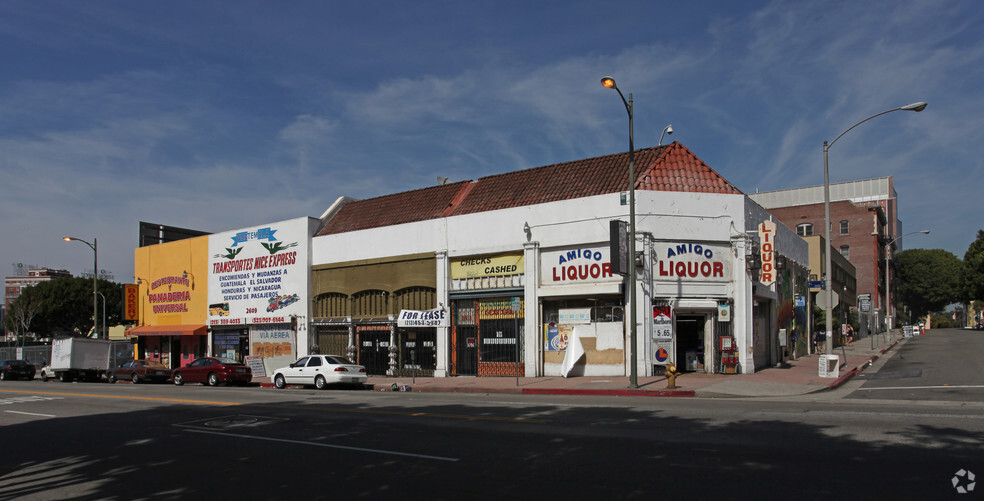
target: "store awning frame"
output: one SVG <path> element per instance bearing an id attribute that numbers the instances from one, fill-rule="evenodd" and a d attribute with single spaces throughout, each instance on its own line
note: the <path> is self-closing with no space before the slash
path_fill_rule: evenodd
<path id="1" fill-rule="evenodd" d="M 165 326 L 142 326 L 129 329 L 125 331 L 125 336 L 129 337 L 134 336 L 185 336 L 206 335 L 208 327 L 205 325 L 167 325 Z"/>

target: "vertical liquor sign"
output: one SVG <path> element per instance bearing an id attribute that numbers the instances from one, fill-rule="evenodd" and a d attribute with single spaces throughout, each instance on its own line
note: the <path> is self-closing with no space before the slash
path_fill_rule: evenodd
<path id="1" fill-rule="evenodd" d="M 775 282 L 776 278 L 775 255 L 775 241 L 776 225 L 774 221 L 769 220 L 761 222 L 758 228 L 758 233 L 760 241 L 760 247 L 761 267 L 759 280 L 763 285 L 770 286 Z"/>

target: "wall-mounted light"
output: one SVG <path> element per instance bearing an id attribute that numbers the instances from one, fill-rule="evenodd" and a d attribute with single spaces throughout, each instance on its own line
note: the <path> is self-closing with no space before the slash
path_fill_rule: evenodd
<path id="1" fill-rule="evenodd" d="M 182 278 L 187 279 L 190 275 L 191 279 L 191 284 L 190 286 L 193 291 L 194 289 L 194 275 L 185 270 L 182 274 Z"/>

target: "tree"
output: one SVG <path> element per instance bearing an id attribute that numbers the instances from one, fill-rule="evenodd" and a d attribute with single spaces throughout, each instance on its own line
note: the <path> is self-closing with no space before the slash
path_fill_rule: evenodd
<path id="1" fill-rule="evenodd" d="M 970 244 L 964 256 L 963 297 L 967 302 L 977 299 L 984 299 L 984 230 L 978 230 L 977 239 Z"/>
<path id="2" fill-rule="evenodd" d="M 27 288 L 11 305 L 4 322 L 7 329 L 17 334 L 19 339 L 23 342 L 24 338 L 30 331 L 31 323 L 40 310 L 42 305 L 42 300 L 34 292 L 31 288 Z"/>
<path id="3" fill-rule="evenodd" d="M 897 295 L 910 309 L 914 315 L 920 316 L 941 310 L 947 305 L 963 298 L 961 277 L 965 266 L 953 253 L 940 249 L 912 249 L 897 253 L 898 273 L 896 281 Z"/>
<path id="4" fill-rule="evenodd" d="M 30 323 L 30 330 L 40 337 L 53 337 L 59 335 L 83 335 L 91 332 L 93 325 L 93 295 L 92 280 L 85 278 L 61 278 L 40 283 L 36 286 L 25 288 L 12 307 L 22 300 L 27 301 L 31 298 L 37 298 L 40 302 L 40 307 Z M 106 315 L 106 325 L 116 325 L 120 322 L 122 309 L 122 294 L 120 285 L 100 279 L 97 283 L 99 292 L 106 297 L 105 311 Z M 102 325 L 103 299 L 99 295 L 98 302 L 99 324 Z"/>

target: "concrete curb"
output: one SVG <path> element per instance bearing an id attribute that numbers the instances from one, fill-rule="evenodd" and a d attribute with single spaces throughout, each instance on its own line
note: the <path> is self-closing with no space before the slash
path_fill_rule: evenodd
<path id="1" fill-rule="evenodd" d="M 573 395 L 596 396 L 625 396 L 658 397 L 696 397 L 696 390 L 676 389 L 653 390 L 637 389 L 528 389 L 523 389 L 521 394 L 542 395 Z"/>

